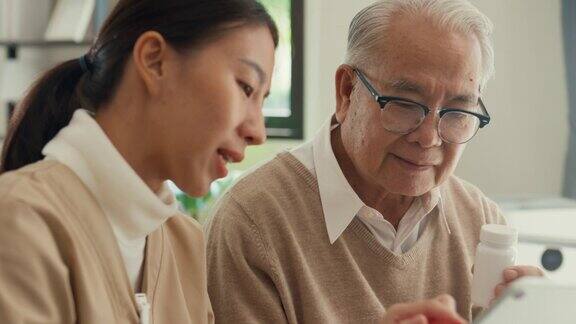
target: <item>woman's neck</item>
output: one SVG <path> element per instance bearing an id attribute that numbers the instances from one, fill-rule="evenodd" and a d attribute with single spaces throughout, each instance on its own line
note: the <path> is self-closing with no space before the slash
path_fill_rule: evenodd
<path id="1" fill-rule="evenodd" d="M 164 180 L 157 166 L 158 159 L 155 158 L 150 142 L 146 140 L 144 127 L 136 109 L 132 109 L 129 104 L 123 105 L 112 103 L 108 105 L 99 108 L 96 114 L 95 119 L 116 149 L 131 167 L 153 192 L 159 192 Z"/>

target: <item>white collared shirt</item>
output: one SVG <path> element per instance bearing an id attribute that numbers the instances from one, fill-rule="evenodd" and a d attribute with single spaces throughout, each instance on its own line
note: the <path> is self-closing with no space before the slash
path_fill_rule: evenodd
<path id="1" fill-rule="evenodd" d="M 328 234 L 331 244 L 335 242 L 352 221 L 357 216 L 374 235 L 378 242 L 391 251 L 398 254 L 408 251 L 416 242 L 425 228 L 433 211 L 440 201 L 440 194 L 437 188 L 422 196 L 416 198 L 400 221 L 397 232 L 392 224 L 385 219 L 380 212 L 364 204 L 345 177 L 334 154 L 331 143 L 331 132 L 339 125 L 331 123 L 332 117 L 324 125 L 312 140 L 292 150 L 291 153 L 317 178 L 320 196 Z"/>
<path id="2" fill-rule="evenodd" d="M 81 180 L 95 197 L 110 223 L 118 242 L 121 254 L 123 258 L 130 282 L 134 290 L 138 292 L 141 275 L 147 236 L 162 225 L 168 218 L 179 213 L 176 201 L 166 182 L 158 194 L 154 193 L 135 172 L 119 153 L 95 120 L 84 110 L 77 110 L 74 114 L 70 124 L 61 130 L 54 139 L 45 146 L 42 152 L 48 159 L 56 160 L 70 168 Z"/>

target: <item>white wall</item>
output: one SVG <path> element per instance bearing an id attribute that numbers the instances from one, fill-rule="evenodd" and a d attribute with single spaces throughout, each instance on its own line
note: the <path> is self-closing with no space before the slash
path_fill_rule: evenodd
<path id="1" fill-rule="evenodd" d="M 469 146 L 457 172 L 461 176 L 477 184 L 490 195 L 498 196 L 523 194 L 560 195 L 568 131 L 568 109 L 561 27 L 561 8 L 559 0 L 474 0 L 475 4 L 493 20 L 495 27 L 494 37 L 496 52 L 496 78 L 489 84 L 486 94 L 486 101 L 494 120 L 487 130 L 483 130 Z"/>
<path id="2" fill-rule="evenodd" d="M 487 128 L 482 130 L 470 144 L 456 173 L 477 185 L 489 195 L 495 197 L 531 194 L 554 195 L 560 194 L 562 182 L 564 158 L 567 140 L 567 98 L 564 67 L 559 0 L 472 0 L 478 7 L 491 18 L 495 26 L 494 38 L 496 54 L 496 78 L 490 82 L 485 95 L 485 101 L 494 120 Z M 373 1 L 365 0 L 315 0 L 306 2 L 306 81 L 305 86 L 306 136 L 310 136 L 334 109 L 334 71 L 343 59 L 348 25 L 354 14 Z"/>
<path id="3" fill-rule="evenodd" d="M 308 138 L 314 135 L 323 122 L 335 111 L 335 83 L 334 78 L 336 69 L 343 61 L 346 48 L 346 42 L 349 23 L 358 11 L 372 2 L 372 0 L 320 0 L 316 1 L 305 1 L 305 89 L 305 136 Z"/>

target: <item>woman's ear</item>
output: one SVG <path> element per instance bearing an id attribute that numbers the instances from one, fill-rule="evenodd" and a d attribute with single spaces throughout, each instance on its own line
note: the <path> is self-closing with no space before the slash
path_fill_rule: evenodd
<path id="1" fill-rule="evenodd" d="M 167 55 L 167 44 L 163 36 L 157 32 L 153 31 L 149 31 L 142 34 L 137 40 L 133 49 L 133 61 L 137 72 L 150 94 L 157 94 L 160 89 L 160 83 L 166 72 L 166 66 L 165 62 Z"/>
<path id="2" fill-rule="evenodd" d="M 354 88 L 354 72 L 351 66 L 344 64 L 337 69 L 335 78 L 336 86 L 336 112 L 335 116 L 339 124 L 343 123 L 350 109 L 351 100 L 351 96 Z"/>

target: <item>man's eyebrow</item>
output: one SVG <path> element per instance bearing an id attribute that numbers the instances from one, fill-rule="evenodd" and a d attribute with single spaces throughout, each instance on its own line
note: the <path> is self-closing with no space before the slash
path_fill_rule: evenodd
<path id="1" fill-rule="evenodd" d="M 404 79 L 392 80 L 394 81 L 387 82 L 387 86 L 392 89 L 399 92 L 408 93 L 419 95 L 424 95 L 425 93 L 424 87 L 414 82 Z M 474 94 L 470 93 L 464 93 L 462 94 L 454 95 L 449 97 L 449 102 L 452 102 L 466 104 L 476 104 L 478 101 L 478 96 Z"/>
<path id="2" fill-rule="evenodd" d="M 259 80 L 260 85 L 264 84 L 266 79 L 266 74 L 262 68 L 256 63 L 250 60 L 246 59 L 240 59 L 241 62 L 251 67 L 257 73 Z"/>
<path id="3" fill-rule="evenodd" d="M 407 79 L 399 79 L 387 82 L 386 81 L 386 86 L 391 89 L 399 92 L 410 93 L 421 95 L 425 94 L 424 93 L 424 90 L 422 86 L 414 82 L 406 80 Z"/>
<path id="4" fill-rule="evenodd" d="M 477 95 L 473 94 L 459 94 L 461 95 L 456 95 L 450 98 L 449 102 L 455 102 L 465 104 L 477 104 L 479 100 Z"/>

